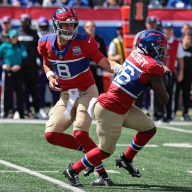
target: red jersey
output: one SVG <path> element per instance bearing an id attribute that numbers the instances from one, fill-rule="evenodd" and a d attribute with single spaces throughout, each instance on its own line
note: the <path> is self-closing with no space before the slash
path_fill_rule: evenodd
<path id="1" fill-rule="evenodd" d="M 95 83 L 92 73 L 90 69 L 90 64 L 89 59 L 91 59 L 97 63 L 105 56 L 98 50 L 98 43 L 90 36 L 86 34 L 78 34 L 74 40 L 69 41 L 62 51 L 58 50 L 57 40 L 57 34 L 48 34 L 41 37 L 38 44 L 38 51 L 44 60 L 47 65 L 52 65 L 56 76 L 58 80 L 59 84 L 63 91 L 67 91 L 68 89 L 77 88 L 80 90 L 84 90 L 88 89 L 91 85 Z"/>
<path id="2" fill-rule="evenodd" d="M 159 76 L 163 76 L 164 72 L 163 64 L 159 61 L 157 61 L 152 58 L 139 53 L 135 50 L 128 56 L 128 57 L 125 61 L 123 65 L 123 66 L 114 79 L 112 83 L 107 92 L 100 95 L 97 99 L 100 104 L 105 108 L 110 111 L 114 112 L 118 114 L 123 114 L 127 112 L 130 108 L 139 95 L 146 89 L 150 86 L 150 76 L 151 74 Z"/>

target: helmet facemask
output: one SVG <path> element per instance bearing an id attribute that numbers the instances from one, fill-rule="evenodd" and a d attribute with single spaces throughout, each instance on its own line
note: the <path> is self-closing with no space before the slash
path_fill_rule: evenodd
<path id="1" fill-rule="evenodd" d="M 76 38 L 78 31 L 78 27 L 79 21 L 76 13 L 73 9 L 68 6 L 63 6 L 56 10 L 56 11 L 53 16 L 53 28 L 55 33 L 65 40 L 72 40 Z M 70 30 L 73 28 L 69 25 L 74 25 L 73 30 Z M 62 26 L 62 24 L 64 24 L 67 26 Z"/>
<path id="2" fill-rule="evenodd" d="M 66 40 L 72 40 L 76 38 L 78 31 L 78 22 L 76 21 L 72 18 L 73 19 L 68 19 L 65 21 L 60 21 L 56 19 L 53 19 L 53 24 L 54 32 L 61 37 Z M 62 23 L 70 24 L 74 24 L 74 30 L 62 29 L 61 26 Z"/>
<path id="3" fill-rule="evenodd" d="M 163 62 L 168 59 L 169 59 L 170 56 L 167 54 L 167 49 L 168 51 L 169 47 L 168 45 L 164 46 L 154 46 L 154 50 L 155 50 L 157 54 L 155 58 L 157 60 L 159 60 Z"/>

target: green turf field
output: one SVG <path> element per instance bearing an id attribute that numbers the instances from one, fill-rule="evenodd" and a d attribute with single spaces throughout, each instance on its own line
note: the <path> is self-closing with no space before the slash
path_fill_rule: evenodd
<path id="1" fill-rule="evenodd" d="M 192 124 L 182 125 L 165 125 L 169 127 L 174 127 L 174 131 L 166 128 L 158 128 L 157 134 L 139 154 L 135 158 L 134 163 L 142 173 L 142 178 L 133 178 L 123 169 L 115 166 L 115 159 L 126 149 L 125 144 L 129 144 L 135 131 L 128 129 L 124 130 L 120 139 L 115 153 L 108 159 L 103 162 L 108 172 L 115 185 L 111 187 L 92 187 L 88 184 L 95 179 L 94 173 L 87 178 L 80 174 L 80 181 L 85 186 L 81 189 L 75 188 L 70 188 L 68 181 L 62 174 L 64 168 L 69 164 L 82 157 L 82 153 L 54 146 L 47 143 L 44 138 L 44 124 L 19 124 L 14 122 L 8 124 L 0 122 L 0 192 L 69 192 L 67 191 L 82 192 L 84 191 L 89 192 L 145 192 L 179 192 L 192 191 Z M 98 141 L 95 132 L 95 125 L 92 125 L 90 132 L 91 136 L 96 142 Z M 72 129 L 67 132 L 71 133 Z M 176 146 L 171 147 L 173 144 Z"/>

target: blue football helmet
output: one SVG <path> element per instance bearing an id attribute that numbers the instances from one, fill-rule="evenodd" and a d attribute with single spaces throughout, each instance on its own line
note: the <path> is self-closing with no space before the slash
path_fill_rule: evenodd
<path id="1" fill-rule="evenodd" d="M 43 35 L 50 33 L 49 27 L 50 29 L 49 20 L 47 17 L 41 16 L 43 17 L 41 17 L 38 19 L 37 30 L 39 36 L 41 37 Z"/>
<path id="2" fill-rule="evenodd" d="M 68 6 L 63 6 L 56 10 L 53 16 L 53 28 L 55 33 L 61 37 L 66 40 L 70 40 L 75 39 L 76 36 L 78 32 L 78 26 L 79 22 L 78 17 L 76 13 L 73 9 Z M 60 27 L 61 22 L 62 23 L 67 23 L 76 25 L 75 26 L 73 31 L 69 30 L 65 30 Z"/>
<path id="3" fill-rule="evenodd" d="M 164 60 L 169 58 L 169 56 L 167 53 L 167 49 L 169 49 L 169 47 L 165 35 L 159 31 L 153 30 L 145 30 L 141 32 L 141 33 L 138 37 L 136 44 L 137 51 L 143 54 L 151 57 L 155 59 L 155 60 L 159 60 L 163 62 L 164 62 Z"/>
<path id="4" fill-rule="evenodd" d="M 42 18 L 41 16 L 38 20 L 38 26 L 41 27 L 45 26 L 49 26 L 49 21 L 47 17 L 42 16 Z"/>

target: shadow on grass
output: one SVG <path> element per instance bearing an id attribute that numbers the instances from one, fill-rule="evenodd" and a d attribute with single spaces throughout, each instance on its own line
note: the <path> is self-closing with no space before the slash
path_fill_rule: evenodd
<path id="1" fill-rule="evenodd" d="M 158 185 L 154 185 L 138 184 L 114 184 L 114 186 L 109 187 L 114 189 L 114 188 L 118 189 L 123 188 L 123 189 L 125 188 L 130 189 L 130 187 L 132 191 L 137 190 L 137 191 L 139 190 L 144 191 L 146 190 L 155 192 L 153 191 L 163 191 L 180 192 L 192 192 L 192 187 L 184 187 L 174 186 Z M 119 187 L 121 188 L 118 188 Z"/>

